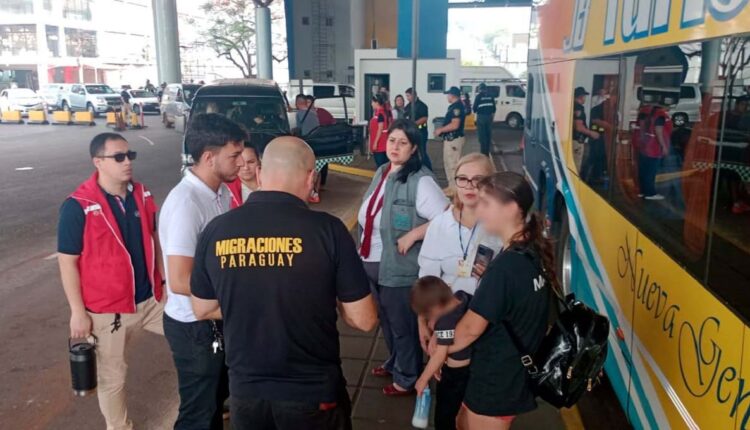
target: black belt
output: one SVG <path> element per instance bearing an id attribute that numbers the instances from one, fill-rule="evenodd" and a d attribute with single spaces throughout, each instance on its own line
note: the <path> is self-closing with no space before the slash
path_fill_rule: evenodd
<path id="1" fill-rule="evenodd" d="M 452 141 L 456 139 L 464 136 L 463 134 L 459 135 L 449 134 L 448 134 L 441 136 L 443 140 L 444 141 Z"/>

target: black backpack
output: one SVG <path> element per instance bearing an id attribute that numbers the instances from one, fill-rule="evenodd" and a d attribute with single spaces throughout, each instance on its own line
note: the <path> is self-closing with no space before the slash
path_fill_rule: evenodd
<path id="1" fill-rule="evenodd" d="M 575 298 L 573 294 L 563 298 L 556 292 L 551 283 L 547 281 L 552 297 L 552 301 L 559 313 L 536 352 L 532 354 L 526 351 L 508 323 L 505 321 L 505 326 L 516 348 L 520 352 L 522 364 L 526 370 L 532 391 L 539 397 L 558 408 L 572 406 L 578 401 L 585 391 L 590 391 L 598 381 L 607 355 L 609 328 L 610 324 L 607 318 L 597 313 Z M 537 265 L 537 260 L 526 251 L 522 253 L 533 259 Z"/>

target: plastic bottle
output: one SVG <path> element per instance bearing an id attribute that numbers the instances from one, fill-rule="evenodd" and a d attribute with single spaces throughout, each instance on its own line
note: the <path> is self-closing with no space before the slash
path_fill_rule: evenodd
<path id="1" fill-rule="evenodd" d="M 425 388 L 421 396 L 417 396 L 415 408 L 412 420 L 412 426 L 421 429 L 425 429 L 428 427 L 431 404 L 431 394 L 429 388 Z"/>

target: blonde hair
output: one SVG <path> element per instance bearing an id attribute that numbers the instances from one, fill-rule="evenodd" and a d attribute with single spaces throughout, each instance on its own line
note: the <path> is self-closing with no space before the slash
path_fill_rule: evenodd
<path id="1" fill-rule="evenodd" d="M 485 171 L 487 176 L 490 176 L 496 172 L 496 168 L 493 161 L 488 156 L 477 152 L 470 153 L 460 158 L 453 173 L 454 176 L 456 176 L 461 167 L 468 164 L 476 163 L 480 164 Z M 454 183 L 452 192 L 453 196 L 453 205 L 459 208 L 463 207 Z"/>

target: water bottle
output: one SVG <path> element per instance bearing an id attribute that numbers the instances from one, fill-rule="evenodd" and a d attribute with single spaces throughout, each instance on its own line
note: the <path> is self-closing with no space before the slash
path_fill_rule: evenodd
<path id="1" fill-rule="evenodd" d="M 429 388 L 425 388 L 421 396 L 417 396 L 415 408 L 412 420 L 412 426 L 421 429 L 426 429 L 428 426 L 431 403 L 431 394 Z"/>
<path id="2" fill-rule="evenodd" d="M 97 386 L 97 373 L 96 364 L 95 345 L 84 340 L 79 343 L 71 344 L 72 339 L 69 339 L 69 355 L 73 395 L 82 397 L 94 392 Z"/>

